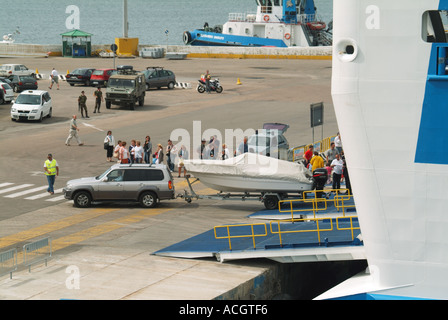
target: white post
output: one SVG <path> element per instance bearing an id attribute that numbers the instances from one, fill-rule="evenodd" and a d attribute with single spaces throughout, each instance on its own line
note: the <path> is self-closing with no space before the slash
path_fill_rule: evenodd
<path id="1" fill-rule="evenodd" d="M 123 0 L 123 37 L 126 38 L 128 37 L 128 26 L 129 28 L 128 21 L 128 13 L 127 4 L 127 0 Z"/>

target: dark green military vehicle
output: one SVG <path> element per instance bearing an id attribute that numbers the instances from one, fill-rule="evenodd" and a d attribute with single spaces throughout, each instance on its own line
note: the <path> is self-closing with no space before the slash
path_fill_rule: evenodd
<path id="1" fill-rule="evenodd" d="M 117 66 L 117 73 L 111 76 L 108 81 L 107 85 L 105 101 L 106 101 L 106 108 L 110 109 L 112 105 L 128 106 L 130 110 L 134 110 L 136 104 L 143 107 L 145 98 L 146 84 L 145 76 L 141 73 L 134 71 L 132 66 Z"/>

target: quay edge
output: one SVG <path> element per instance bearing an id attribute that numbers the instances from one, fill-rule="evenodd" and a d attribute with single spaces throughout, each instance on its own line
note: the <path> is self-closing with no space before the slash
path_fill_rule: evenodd
<path id="1" fill-rule="evenodd" d="M 139 45 L 139 52 L 141 48 L 163 48 L 165 52 L 176 53 L 183 53 L 187 54 L 187 58 L 218 58 L 241 59 L 302 59 L 325 60 L 331 60 L 332 54 L 332 46 L 310 47 L 293 47 L 285 48 L 263 47 L 252 48 L 244 47 L 228 47 L 206 46 L 163 45 Z M 0 58 L 11 57 L 31 57 L 54 56 L 62 56 L 62 45 L 48 45 L 26 44 L 13 43 L 11 44 L 0 44 Z M 97 52 L 103 50 L 110 50 L 110 45 L 92 45 L 92 52 Z"/>

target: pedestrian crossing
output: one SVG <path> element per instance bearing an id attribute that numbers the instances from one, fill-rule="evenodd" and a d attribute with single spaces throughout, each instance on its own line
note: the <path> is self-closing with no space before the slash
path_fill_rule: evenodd
<path id="1" fill-rule="evenodd" d="M 30 201 L 33 200 L 41 200 L 49 202 L 57 202 L 66 200 L 62 193 L 64 188 L 56 189 L 55 188 L 54 195 L 50 195 L 47 191 L 48 185 L 37 186 L 34 184 L 18 184 L 9 182 L 0 183 L 0 197 L 11 199 L 21 199 Z"/>

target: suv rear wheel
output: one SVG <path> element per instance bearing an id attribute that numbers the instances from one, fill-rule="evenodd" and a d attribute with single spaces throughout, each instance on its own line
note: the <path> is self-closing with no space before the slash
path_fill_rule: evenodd
<path id="1" fill-rule="evenodd" d="M 150 208 L 154 208 L 157 204 L 157 195 L 152 192 L 145 192 L 141 195 L 140 200 L 140 204 L 143 206 L 141 207 Z"/>
<path id="2" fill-rule="evenodd" d="M 85 191 L 81 191 L 77 193 L 76 193 L 74 197 L 74 205 L 79 208 L 85 208 L 90 207 L 91 203 L 91 197 L 89 193 Z"/>

